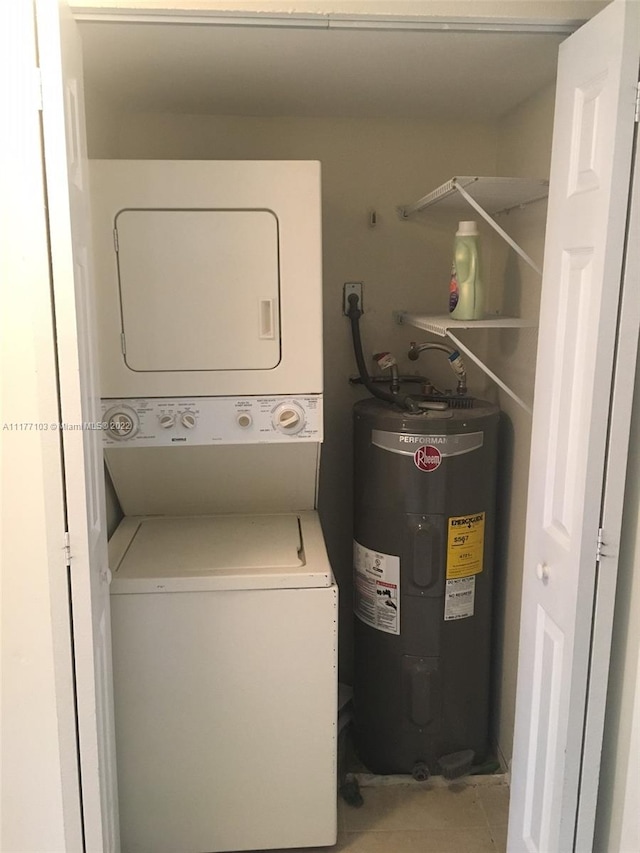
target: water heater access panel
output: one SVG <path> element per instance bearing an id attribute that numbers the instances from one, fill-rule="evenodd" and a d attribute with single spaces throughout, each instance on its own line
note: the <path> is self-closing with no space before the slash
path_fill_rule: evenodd
<path id="1" fill-rule="evenodd" d="M 90 169 L 96 267 L 102 397 L 249 395 L 320 393 L 322 386 L 320 168 L 315 161 L 93 161 Z"/>

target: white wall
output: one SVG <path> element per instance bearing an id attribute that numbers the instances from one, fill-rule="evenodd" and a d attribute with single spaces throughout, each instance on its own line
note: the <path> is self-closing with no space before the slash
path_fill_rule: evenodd
<path id="1" fill-rule="evenodd" d="M 500 390 L 499 399 L 504 418 L 502 431 L 499 505 L 496 558 L 497 564 L 496 595 L 495 648 L 496 669 L 494 734 L 504 757 L 509 761 L 512 753 L 518 654 L 525 524 L 531 427 L 531 417 L 506 394 Z M 555 88 L 553 84 L 528 100 L 502 120 L 498 127 L 498 174 L 507 176 L 549 178 Z M 500 240 L 494 248 L 493 263 L 495 308 L 508 315 L 537 319 L 542 279 Z M 514 330 L 502 332 L 492 337 L 489 364 L 501 378 L 529 404 L 533 397 L 537 336 L 535 330 Z M 542 266 L 547 203 L 543 201 L 500 218 L 500 223 L 538 264 Z"/>
<path id="2" fill-rule="evenodd" d="M 116 109 L 106 95 L 101 94 L 100 97 L 91 97 L 86 100 L 85 108 L 87 132 L 90 137 L 90 157 L 97 159 L 108 159 L 117 156 L 117 144 L 119 128 L 119 117 Z"/>

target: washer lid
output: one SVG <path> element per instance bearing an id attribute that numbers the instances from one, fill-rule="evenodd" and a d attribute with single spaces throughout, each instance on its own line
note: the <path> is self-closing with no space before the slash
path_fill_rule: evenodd
<path id="1" fill-rule="evenodd" d="M 183 517 L 125 518 L 110 543 L 110 559 L 113 575 L 111 593 L 169 592 L 220 589 L 255 589 L 317 587 L 331 585 L 331 572 L 327 561 L 313 561 L 313 567 L 307 564 L 299 515 L 242 515 Z"/>

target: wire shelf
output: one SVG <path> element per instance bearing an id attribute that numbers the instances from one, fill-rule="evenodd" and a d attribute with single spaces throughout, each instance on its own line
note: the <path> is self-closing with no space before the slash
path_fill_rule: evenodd
<path id="1" fill-rule="evenodd" d="M 466 201 L 460 191 L 461 188 L 470 196 L 489 214 L 496 215 L 513 209 L 522 207 L 547 197 L 549 182 L 545 180 L 503 177 L 456 176 L 412 204 L 399 208 L 400 215 L 405 219 L 437 204 L 440 209 L 459 212 L 465 209 Z"/>
<path id="2" fill-rule="evenodd" d="M 404 311 L 396 311 L 393 316 L 398 324 L 409 325 L 442 337 L 446 337 L 450 331 L 469 329 L 494 329 L 517 328 L 534 328 L 537 324 L 533 321 L 502 316 L 494 316 L 479 320 L 456 320 L 447 315 L 439 315 L 435 316 L 416 314 Z"/>

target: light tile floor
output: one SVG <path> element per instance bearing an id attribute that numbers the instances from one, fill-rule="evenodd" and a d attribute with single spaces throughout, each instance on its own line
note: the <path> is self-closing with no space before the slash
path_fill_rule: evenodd
<path id="1" fill-rule="evenodd" d="M 509 788 L 504 785 L 476 785 L 454 784 L 448 787 L 432 787 L 428 784 L 418 786 L 393 785 L 361 789 L 365 805 L 355 809 L 340 800 L 338 814 L 339 837 L 336 848 L 316 848 L 319 853 L 333 850 L 352 853 L 504 853 L 506 846 Z M 312 853 L 308 849 L 298 853 Z"/>

